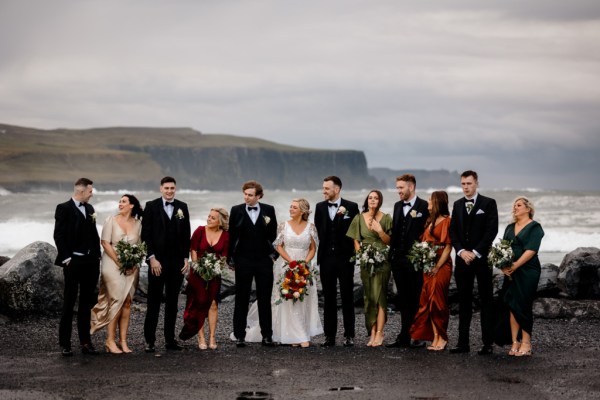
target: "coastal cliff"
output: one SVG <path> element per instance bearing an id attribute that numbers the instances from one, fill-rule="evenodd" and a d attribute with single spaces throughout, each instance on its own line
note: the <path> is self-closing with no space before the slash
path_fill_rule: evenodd
<path id="1" fill-rule="evenodd" d="M 323 177 L 334 174 L 343 178 L 347 189 L 375 188 L 381 184 L 368 173 L 364 152 L 352 150 L 320 150 L 283 145 L 259 139 L 219 134 L 206 134 L 187 128 L 101 128 L 81 130 L 63 129 L 43 130 L 0 124 L 0 138 L 2 145 L 0 152 L 0 186 L 10 191 L 61 190 L 68 189 L 77 178 L 83 176 L 89 177 L 105 190 L 126 188 L 134 190 L 155 189 L 161 177 L 171 175 L 176 177 L 180 188 L 205 190 L 238 190 L 242 182 L 255 178 L 266 187 L 274 189 L 314 189 L 320 187 Z"/>

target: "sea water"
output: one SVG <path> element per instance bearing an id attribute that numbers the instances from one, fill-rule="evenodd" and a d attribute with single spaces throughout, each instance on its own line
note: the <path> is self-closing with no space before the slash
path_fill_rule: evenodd
<path id="1" fill-rule="evenodd" d="M 574 192 L 527 189 L 522 190 L 481 188 L 480 193 L 497 200 L 499 214 L 499 231 L 497 236 L 501 237 L 507 224 L 511 223 L 511 209 L 514 198 L 523 194 L 534 203 L 536 210 L 534 219 L 541 223 L 545 232 L 540 251 L 540 262 L 559 265 L 565 254 L 579 247 L 593 247 L 600 248 L 600 192 Z M 43 241 L 53 244 L 54 213 L 57 204 L 69 200 L 71 193 L 63 192 L 13 193 L 0 189 L 0 255 L 11 257 L 20 249 L 35 241 Z M 192 231 L 198 226 L 204 224 L 211 207 L 223 207 L 228 210 L 234 205 L 243 202 L 242 191 L 198 191 L 179 188 L 176 197 L 189 205 Z M 143 205 L 148 201 L 159 197 L 159 192 L 132 192 L 126 189 L 115 191 L 104 191 L 99 186 L 90 202 L 95 208 L 97 215 L 97 226 L 100 233 L 104 221 L 109 215 L 116 214 L 118 201 L 122 193 L 134 193 Z M 305 198 L 310 202 L 313 212 L 315 204 L 323 199 L 320 188 L 313 191 L 288 191 L 270 190 L 266 187 L 263 201 L 276 207 L 278 221 L 283 221 L 289 218 L 288 210 L 291 200 L 295 198 Z M 395 190 L 385 190 L 382 211 L 391 214 L 395 203 L 399 198 Z M 369 191 L 343 191 L 342 197 L 357 202 L 361 207 Z M 463 195 L 459 187 L 450 187 L 445 189 L 450 196 L 450 205 Z M 427 199 L 432 189 L 416 191 L 419 197 Z"/>

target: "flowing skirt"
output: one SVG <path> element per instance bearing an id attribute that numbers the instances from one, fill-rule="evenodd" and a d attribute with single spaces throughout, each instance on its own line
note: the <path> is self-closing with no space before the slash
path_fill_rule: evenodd
<path id="1" fill-rule="evenodd" d="M 197 334 L 207 318 L 209 309 L 213 301 L 217 301 L 218 295 L 220 291 L 221 283 L 221 278 L 217 277 L 207 282 L 195 273 L 191 271 L 188 277 L 188 282 L 186 290 L 187 297 L 186 306 L 183 317 L 184 325 L 179 336 L 181 340 L 186 340 Z"/>
<path id="2" fill-rule="evenodd" d="M 452 274 L 452 265 L 446 262 L 433 277 L 425 273 L 418 311 L 410 332 L 412 338 L 416 340 L 433 341 L 434 337 L 433 324 L 441 338 L 448 342 L 447 330 L 449 320 L 448 297 L 448 293 L 450 281 Z"/>
<path id="3" fill-rule="evenodd" d="M 383 270 L 378 272 L 371 276 L 370 272 L 365 269 L 361 268 L 360 273 L 364 291 L 363 298 L 364 302 L 365 324 L 367 334 L 371 335 L 371 329 L 375 326 L 379 307 L 382 307 L 385 313 L 385 317 L 387 322 L 387 286 L 390 279 L 391 270 L 389 264 L 385 262 Z"/>

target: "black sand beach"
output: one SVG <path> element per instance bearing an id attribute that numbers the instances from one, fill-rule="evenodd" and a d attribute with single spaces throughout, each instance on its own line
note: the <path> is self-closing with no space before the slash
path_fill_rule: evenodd
<path id="1" fill-rule="evenodd" d="M 325 349 L 315 345 L 307 349 L 282 346 L 268 349 L 256 343 L 239 350 L 228 338 L 231 327 L 232 303 L 221 304 L 218 333 L 219 349 L 199 351 L 195 337 L 185 343 L 184 352 L 164 351 L 161 331 L 156 354 L 145 354 L 142 332 L 145 304 L 136 302 L 132 316 L 129 343 L 136 353 L 128 355 L 113 355 L 102 352 L 99 356 L 84 356 L 75 349 L 74 357 L 62 358 L 57 343 L 58 317 L 31 317 L 16 321 L 0 319 L 0 399 L 228 399 L 261 398 L 283 399 L 300 398 L 353 399 L 535 399 L 600 398 L 600 320 L 535 320 L 532 357 L 515 358 L 506 355 L 508 349 L 495 347 L 493 356 L 477 356 L 476 351 L 480 346 L 478 313 L 474 317 L 472 328 L 472 352 L 465 355 L 429 352 L 423 349 L 366 348 L 362 314 L 357 314 L 357 345 L 353 348 L 338 347 Z M 391 341 L 398 330 L 399 315 L 391 315 L 386 326 L 386 341 Z M 457 330 L 457 316 L 451 316 L 449 334 L 453 345 Z M 104 331 L 93 338 L 98 349 L 103 350 Z M 315 341 L 319 343 L 324 339 L 318 336 Z M 77 340 L 74 330 L 73 343 Z"/>

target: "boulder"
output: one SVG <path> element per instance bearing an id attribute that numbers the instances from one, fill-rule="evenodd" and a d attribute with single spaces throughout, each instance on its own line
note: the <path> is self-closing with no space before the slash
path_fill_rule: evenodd
<path id="1" fill-rule="evenodd" d="M 540 297 L 556 297 L 560 291 L 557 284 L 558 279 L 559 267 L 553 264 L 548 263 L 541 265 L 541 273 L 539 283 L 538 282 L 537 295 Z"/>
<path id="2" fill-rule="evenodd" d="M 577 299 L 600 299 L 600 249 L 592 247 L 580 247 L 565 256 L 560 266 L 557 284 L 563 296 L 568 298 Z"/>
<path id="3" fill-rule="evenodd" d="M 0 266 L 4 265 L 4 264 L 10 260 L 10 258 L 5 256 L 0 256 Z"/>
<path id="4" fill-rule="evenodd" d="M 54 264 L 57 253 L 55 247 L 48 243 L 39 241 L 31 244 L 22 249 L 9 261 L 0 267 L 0 311 L 12 316 L 20 315 L 26 313 L 34 313 L 57 312 L 62 309 L 64 280 L 62 269 Z"/>
<path id="5" fill-rule="evenodd" d="M 596 319 L 600 318 L 600 301 L 594 300 L 575 300 L 551 298 L 541 298 L 534 301 L 533 306 L 533 313 L 535 317 L 551 319 L 556 318 L 565 318 Z"/>

